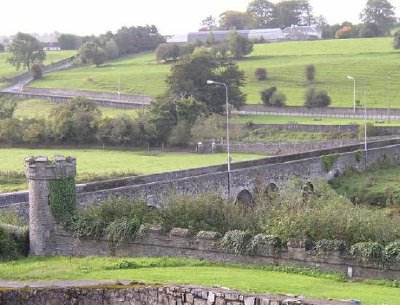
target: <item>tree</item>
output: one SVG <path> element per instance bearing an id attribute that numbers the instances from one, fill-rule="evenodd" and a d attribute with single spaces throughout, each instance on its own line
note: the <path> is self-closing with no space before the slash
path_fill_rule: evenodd
<path id="1" fill-rule="evenodd" d="M 76 50 L 80 47 L 81 37 L 71 34 L 61 34 L 57 39 L 60 45 L 60 48 L 63 50 Z"/>
<path id="2" fill-rule="evenodd" d="M 258 28 L 265 28 L 269 27 L 272 23 L 274 19 L 274 15 L 275 5 L 271 2 L 267 0 L 254 0 L 248 4 L 247 11 L 248 15 L 252 18 L 252 23 L 253 27 Z"/>
<path id="3" fill-rule="evenodd" d="M 77 143 L 81 144 L 94 142 L 99 120 L 101 116 L 101 112 L 97 108 L 94 103 L 82 97 L 77 97 L 65 103 L 59 105 L 52 110 L 51 113 L 53 128 L 53 133 L 55 140 L 61 143 Z"/>
<path id="4" fill-rule="evenodd" d="M 31 69 L 31 73 L 34 80 L 42 78 L 42 64 L 37 63 L 33 63 L 35 64 L 32 64 Z"/>
<path id="5" fill-rule="evenodd" d="M 299 24 L 301 20 L 298 8 L 299 6 L 299 2 L 294 0 L 294 1 L 290 0 L 292 1 L 283 1 L 279 2 L 276 4 L 274 14 L 275 18 L 274 25 L 283 28 L 289 27 L 293 25 L 297 25 Z"/>
<path id="6" fill-rule="evenodd" d="M 261 100 L 262 100 L 264 105 L 267 106 L 272 106 L 271 102 L 270 101 L 271 97 L 277 90 L 277 88 L 275 87 L 269 87 L 271 88 L 267 88 L 262 91 L 261 92 Z"/>
<path id="7" fill-rule="evenodd" d="M 395 20 L 395 15 L 394 8 L 388 0 L 368 0 L 366 5 L 363 11 L 361 12 L 360 17 L 364 23 L 375 23 L 380 29 L 382 33 L 388 33 L 394 24 Z"/>
<path id="8" fill-rule="evenodd" d="M 396 31 L 394 35 L 394 49 L 400 49 L 400 31 Z"/>
<path id="9" fill-rule="evenodd" d="M 264 68 L 257 68 L 255 72 L 255 76 L 258 81 L 268 80 L 267 79 L 267 70 Z"/>
<path id="10" fill-rule="evenodd" d="M 299 25 L 304 25 L 309 26 L 315 23 L 316 23 L 317 19 L 314 17 L 313 13 L 313 9 L 308 0 L 299 0 L 298 2 L 298 6 L 297 10 L 299 15 L 300 22 L 299 20 Z"/>
<path id="11" fill-rule="evenodd" d="M 249 15 L 246 13 L 235 11 L 230 10 L 223 12 L 220 16 L 220 21 L 219 19 L 220 28 L 224 30 L 231 30 L 233 29 L 238 30 L 242 30 L 247 28 L 250 23 L 251 19 Z"/>
<path id="12" fill-rule="evenodd" d="M 176 43 L 163 43 L 158 46 L 155 52 L 156 56 L 156 60 L 159 61 L 163 60 L 166 62 L 170 60 L 176 61 L 180 56 L 181 52 L 180 46 Z"/>
<path id="13" fill-rule="evenodd" d="M 107 58 L 107 54 L 105 50 L 99 46 L 96 42 L 86 42 L 79 50 L 79 52 L 81 59 L 83 63 L 87 63 L 89 62 L 94 64 L 98 67 L 99 66 L 105 62 Z"/>
<path id="14" fill-rule="evenodd" d="M 6 119 L 8 118 L 12 118 L 15 110 L 16 110 L 17 106 L 17 104 L 15 101 L 6 99 L 1 97 L 0 100 L 0 120 Z"/>
<path id="15" fill-rule="evenodd" d="M 4 52 L 5 50 L 4 44 L 0 43 L 0 52 Z"/>
<path id="16" fill-rule="evenodd" d="M 171 69 L 171 73 L 166 80 L 169 87 L 169 91 L 176 96 L 182 98 L 187 98 L 192 97 L 197 101 L 202 103 L 207 112 L 212 112 L 223 113 L 225 109 L 225 90 L 221 86 L 211 85 L 207 85 L 207 80 L 213 80 L 227 84 L 229 91 L 229 100 L 230 104 L 237 108 L 243 105 L 245 100 L 245 96 L 240 89 L 244 84 L 244 72 L 239 70 L 238 66 L 234 63 L 229 61 L 221 61 L 211 54 L 193 54 L 178 61 Z"/>
<path id="17" fill-rule="evenodd" d="M 250 54 L 253 50 L 253 44 L 247 37 L 243 36 L 240 35 L 237 31 L 233 30 L 229 35 L 227 42 L 228 44 L 229 51 L 234 58 L 237 59 L 243 58 L 246 55 Z"/>
<path id="18" fill-rule="evenodd" d="M 359 36 L 365 38 L 377 37 L 382 35 L 382 33 L 380 29 L 377 24 L 373 23 L 366 23 L 362 25 L 360 29 Z"/>
<path id="19" fill-rule="evenodd" d="M 111 39 L 107 41 L 105 45 L 105 50 L 107 54 L 107 58 L 110 59 L 114 59 L 118 57 L 119 56 L 119 52 L 118 47 L 114 40 L 112 39 Z"/>
<path id="20" fill-rule="evenodd" d="M 7 62 L 16 67 L 17 70 L 19 70 L 21 66 L 30 70 L 31 66 L 35 61 L 40 63 L 44 61 L 46 57 L 46 53 L 44 52 L 42 47 L 39 41 L 31 35 L 19 32 L 13 39 L 9 46 L 9 50 L 11 53 L 11 57 L 7 58 Z"/>
<path id="21" fill-rule="evenodd" d="M 215 18 L 211 15 L 209 15 L 204 19 L 202 20 L 201 25 L 205 27 L 208 31 L 216 30 L 217 28 L 217 26 Z"/>

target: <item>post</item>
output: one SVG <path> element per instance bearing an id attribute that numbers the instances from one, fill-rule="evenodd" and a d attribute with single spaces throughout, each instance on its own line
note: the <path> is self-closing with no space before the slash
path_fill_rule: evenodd
<path id="1" fill-rule="evenodd" d="M 348 74 L 347 79 L 352 80 L 353 80 L 353 112 L 355 115 L 356 111 L 356 78 L 352 76 L 349 76 Z"/>
<path id="2" fill-rule="evenodd" d="M 390 122 L 390 108 L 391 90 L 391 80 L 392 82 L 391 72 L 388 72 L 387 79 L 387 120 L 389 124 Z"/>
<path id="3" fill-rule="evenodd" d="M 368 154 L 367 149 L 367 115 L 366 98 L 366 84 L 364 80 L 363 92 L 364 96 L 364 126 L 365 124 L 364 133 L 364 140 L 365 158 L 365 166 L 367 166 L 367 158 Z"/>
<path id="4" fill-rule="evenodd" d="M 66 177 L 76 177 L 76 159 L 72 157 L 55 156 L 53 161 L 49 161 L 47 157 L 27 157 L 25 160 L 25 172 L 26 176 L 29 180 L 29 227 L 30 249 L 30 254 L 39 256 L 50 255 L 54 255 L 53 248 L 56 243 L 54 232 L 56 223 L 49 204 L 50 194 L 50 186 L 49 181 Z"/>

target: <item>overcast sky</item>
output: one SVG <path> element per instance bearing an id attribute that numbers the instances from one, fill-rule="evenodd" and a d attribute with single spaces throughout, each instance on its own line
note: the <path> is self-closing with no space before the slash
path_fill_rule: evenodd
<path id="1" fill-rule="evenodd" d="M 212 15 L 218 19 L 218 15 L 227 10 L 235 10 L 244 11 L 250 1 L 246 0 L 115 0 L 111 1 L 99 0 L 70 0 L 66 1 L 48 0 L 12 0 L 3 2 L 1 6 L 0 27 L 0 35 L 12 35 L 19 31 L 30 33 L 48 33 L 56 31 L 84 35 L 104 33 L 109 30 L 114 31 L 123 26 L 133 26 L 149 24 L 155 24 L 162 34 L 184 34 L 191 31 L 196 31 L 200 26 L 201 20 L 207 16 Z M 330 24 L 342 22 L 346 20 L 355 23 L 359 22 L 359 15 L 368 0 L 310 0 L 315 15 L 324 15 Z M 400 16 L 400 0 L 389 0 L 396 8 L 397 16 Z"/>

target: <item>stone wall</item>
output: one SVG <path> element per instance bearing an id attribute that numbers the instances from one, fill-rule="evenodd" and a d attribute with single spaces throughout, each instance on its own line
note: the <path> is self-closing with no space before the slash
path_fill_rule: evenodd
<path id="1" fill-rule="evenodd" d="M 302 296 L 264 295 L 245 294 L 234 290 L 219 288 L 209 288 L 194 286 L 156 286 L 136 285 L 122 286 L 75 287 L 57 288 L 33 288 L 0 290 L 0 304 L 5 305 L 45 305 L 49 304 L 54 305 L 62 305 L 66 304 L 73 305 L 83 304 L 88 305 L 98 305 L 102 304 L 117 305 L 202 305 L 361 305 L 360 301 L 340 301 L 316 299 L 308 299 Z"/>
<path id="2" fill-rule="evenodd" d="M 212 232 L 200 232 L 194 235 L 187 229 L 174 228 L 169 233 L 165 233 L 163 229 L 159 227 L 149 228 L 139 237 L 135 240 L 120 246 L 116 249 L 112 249 L 110 243 L 105 240 L 81 239 L 77 240 L 72 233 L 63 230 L 60 226 L 56 226 L 54 230 L 55 237 L 52 252 L 48 255 L 81 256 L 107 256 L 114 255 L 122 257 L 141 257 L 145 256 L 197 258 L 224 263 L 262 265 L 294 265 L 321 269 L 349 274 L 350 277 L 363 278 L 382 278 L 395 280 L 400 277 L 400 264 L 387 265 L 383 268 L 377 264 L 358 261 L 344 252 L 334 250 L 325 252 L 321 254 L 314 251 L 307 251 L 301 243 L 290 241 L 278 249 L 271 245 L 262 245 L 250 254 L 239 254 L 220 247 L 220 237 L 218 233 Z"/>

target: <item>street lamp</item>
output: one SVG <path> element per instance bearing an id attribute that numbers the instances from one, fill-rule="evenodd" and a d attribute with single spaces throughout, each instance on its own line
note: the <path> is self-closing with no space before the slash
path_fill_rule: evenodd
<path id="1" fill-rule="evenodd" d="M 231 160 L 230 154 L 229 127 L 229 111 L 228 92 L 228 88 L 226 84 L 224 83 L 219 82 L 211 80 L 207 80 L 207 84 L 210 85 L 215 84 L 224 86 L 226 91 L 226 128 L 227 148 L 227 161 L 228 181 L 228 200 L 229 202 L 230 194 L 230 174 L 231 170 L 230 166 Z"/>
<path id="2" fill-rule="evenodd" d="M 391 87 L 392 79 L 391 72 L 388 72 L 387 79 L 387 112 L 387 120 L 389 124 L 390 122 L 390 111 L 391 93 Z"/>
<path id="3" fill-rule="evenodd" d="M 353 111 L 355 115 L 356 109 L 356 81 L 355 77 L 349 76 L 348 74 L 347 79 L 352 80 L 353 80 L 354 84 L 353 97 Z"/>

